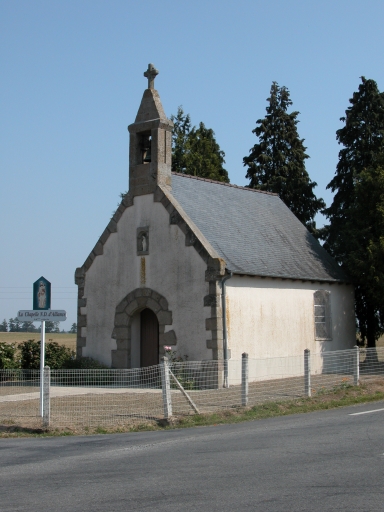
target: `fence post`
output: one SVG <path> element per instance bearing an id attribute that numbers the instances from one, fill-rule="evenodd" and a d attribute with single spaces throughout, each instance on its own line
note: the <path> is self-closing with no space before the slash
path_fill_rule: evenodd
<path id="1" fill-rule="evenodd" d="M 304 353 L 304 391 L 306 396 L 311 397 L 311 377 L 310 356 L 310 350 L 305 348 Z"/>
<path id="2" fill-rule="evenodd" d="M 357 346 L 354 347 L 353 360 L 353 369 L 354 385 L 357 386 L 359 385 L 359 347 Z"/>
<path id="3" fill-rule="evenodd" d="M 228 359 L 224 359 L 224 378 L 223 387 L 225 388 L 229 388 L 228 370 Z"/>
<path id="4" fill-rule="evenodd" d="M 50 424 L 50 366 L 44 366 L 43 374 L 43 426 L 47 428 Z"/>
<path id="5" fill-rule="evenodd" d="M 162 391 L 163 400 L 164 418 L 169 419 L 172 415 L 171 389 L 170 388 L 169 364 L 167 357 L 161 357 L 162 362 L 160 364 L 161 373 Z"/>
<path id="6" fill-rule="evenodd" d="M 247 406 L 248 404 L 248 372 L 249 374 L 248 365 L 248 353 L 243 353 L 242 356 L 242 371 L 241 375 L 242 391 L 242 406 Z"/>

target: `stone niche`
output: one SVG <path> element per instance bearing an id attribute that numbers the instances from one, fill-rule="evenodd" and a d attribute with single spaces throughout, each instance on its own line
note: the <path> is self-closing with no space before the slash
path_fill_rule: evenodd
<path id="1" fill-rule="evenodd" d="M 146 226 L 145 227 L 141 227 L 137 228 L 137 236 L 136 234 L 137 242 L 137 255 L 141 256 L 150 254 L 149 253 L 149 228 L 150 227 Z"/>

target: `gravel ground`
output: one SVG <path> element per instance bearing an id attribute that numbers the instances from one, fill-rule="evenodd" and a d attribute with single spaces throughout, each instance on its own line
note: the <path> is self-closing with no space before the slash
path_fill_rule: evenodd
<path id="1" fill-rule="evenodd" d="M 158 420 L 164 418 L 162 393 L 160 389 L 94 388 L 51 387 L 51 427 L 74 426 L 109 426 L 124 425 L 151 420 Z M 26 427 L 42 426 L 39 414 L 39 388 L 28 386 L 1 386 L 0 391 L 0 424 L 15 424 Z M 249 407 L 265 402 L 303 397 L 304 391 L 303 376 L 295 378 L 266 381 L 249 384 Z M 187 392 L 201 413 L 208 413 L 216 411 L 241 407 L 241 386 L 232 386 L 227 389 L 192 390 Z M 353 383 L 351 376 L 337 375 L 312 376 L 311 386 L 313 395 L 320 394 L 335 387 L 343 387 Z M 195 413 L 184 395 L 179 390 L 171 389 L 173 415 L 180 416 Z"/>

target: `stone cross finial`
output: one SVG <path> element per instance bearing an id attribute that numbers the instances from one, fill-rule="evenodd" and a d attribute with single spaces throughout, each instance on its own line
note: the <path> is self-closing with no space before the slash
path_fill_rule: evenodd
<path id="1" fill-rule="evenodd" d="M 148 77 L 148 89 L 154 89 L 154 82 L 155 78 L 159 73 L 159 71 L 155 68 L 153 64 L 149 63 L 151 64 L 148 64 L 148 68 L 146 72 L 144 72 L 144 75 L 147 79 Z"/>

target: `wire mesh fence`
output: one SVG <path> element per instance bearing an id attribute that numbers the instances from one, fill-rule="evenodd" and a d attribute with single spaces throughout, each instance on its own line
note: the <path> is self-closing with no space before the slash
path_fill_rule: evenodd
<path id="1" fill-rule="evenodd" d="M 40 402 L 40 370 L 18 370 L 0 370 L 0 421 L 5 424 L 10 423 L 27 424 L 30 426 L 41 426 L 41 417 L 39 408 Z"/>
<path id="2" fill-rule="evenodd" d="M 131 425 L 150 419 L 155 420 L 198 413 L 209 413 L 228 408 L 251 407 L 265 402 L 278 401 L 314 395 L 384 375 L 384 348 L 372 349 L 356 349 L 321 353 L 277 358 L 249 359 L 245 354 L 241 360 L 169 362 L 166 358 L 158 365 L 144 368 L 115 370 L 44 370 L 45 391 L 44 421 L 52 427 L 107 426 Z M 40 404 L 40 370 L 0 370 L 0 423 L 5 424 L 16 424 L 31 427 L 42 426 Z"/>

